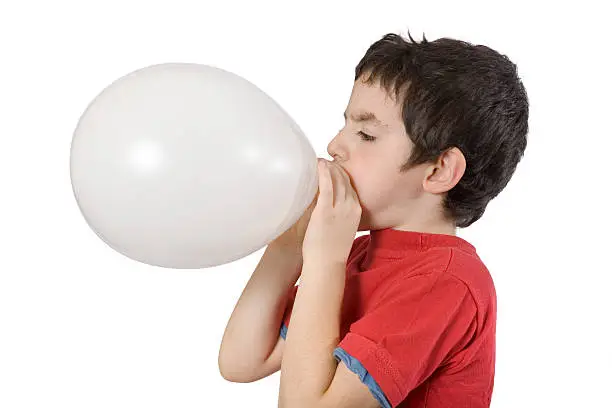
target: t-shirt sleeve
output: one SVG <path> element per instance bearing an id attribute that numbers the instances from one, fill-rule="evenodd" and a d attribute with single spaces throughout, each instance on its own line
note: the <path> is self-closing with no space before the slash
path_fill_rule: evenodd
<path id="1" fill-rule="evenodd" d="M 476 332 L 477 318 L 477 307 L 467 287 L 463 282 L 449 274 L 423 274 L 404 278 L 394 284 L 381 296 L 380 301 L 361 318 L 352 324 L 349 331 L 339 344 L 334 353 L 337 360 L 348 362 L 363 372 L 360 377 L 371 379 L 369 386 L 373 393 L 382 393 L 384 397 L 378 396 L 385 406 L 397 407 L 411 391 L 424 381 L 438 368 L 467 345 Z"/>

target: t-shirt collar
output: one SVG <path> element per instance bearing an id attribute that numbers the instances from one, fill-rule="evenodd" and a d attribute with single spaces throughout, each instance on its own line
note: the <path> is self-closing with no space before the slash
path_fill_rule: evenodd
<path id="1" fill-rule="evenodd" d="M 370 241 L 368 245 L 368 251 L 371 255 L 375 256 L 379 255 L 385 257 L 399 257 L 404 253 L 415 251 L 424 251 L 432 248 L 441 247 L 446 247 L 462 249 L 471 252 L 476 252 L 475 247 L 464 239 L 454 235 L 429 233 L 412 231 L 407 231 L 390 228 L 375 230 L 370 230 Z"/>

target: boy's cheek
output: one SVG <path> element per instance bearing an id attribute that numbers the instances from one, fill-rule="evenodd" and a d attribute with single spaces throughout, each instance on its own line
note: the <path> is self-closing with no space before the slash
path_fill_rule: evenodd
<path id="1" fill-rule="evenodd" d="M 378 203 L 381 199 L 385 186 L 381 184 L 382 180 L 377 180 L 374 173 L 370 170 L 354 169 L 349 167 L 345 168 L 350 177 L 352 186 L 355 191 L 356 192 L 362 208 L 362 214 L 368 213 L 376 208 Z"/>

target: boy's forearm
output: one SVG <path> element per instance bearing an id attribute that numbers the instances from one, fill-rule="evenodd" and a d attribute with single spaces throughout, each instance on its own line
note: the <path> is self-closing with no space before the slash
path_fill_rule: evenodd
<path id="1" fill-rule="evenodd" d="M 284 408 L 303 407 L 316 407 L 333 380 L 337 366 L 333 352 L 339 341 L 341 308 L 345 284 L 345 265 L 314 260 L 304 260 L 300 285 L 293 308 L 281 366 L 281 382 L 279 400 L 279 406 Z"/>
<path id="2" fill-rule="evenodd" d="M 248 282 L 237 303 L 226 327 L 219 353 L 219 366 L 222 371 L 244 372 L 259 366 L 266 360 L 277 341 L 279 336 L 278 327 L 284 313 L 287 301 L 287 294 L 294 285 L 300 274 L 302 262 L 301 255 L 289 249 L 278 246 L 273 243 L 267 247 L 259 263 Z"/>

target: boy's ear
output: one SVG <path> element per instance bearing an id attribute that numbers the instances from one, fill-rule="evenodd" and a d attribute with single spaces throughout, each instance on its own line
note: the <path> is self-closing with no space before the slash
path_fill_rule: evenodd
<path id="1" fill-rule="evenodd" d="M 459 181 L 465 172 L 466 166 L 466 161 L 464 155 L 456 146 L 443 152 L 439 157 L 436 163 L 428 166 L 423 181 L 423 189 L 428 192 L 434 194 L 439 194 L 444 193 L 452 189 Z"/>

